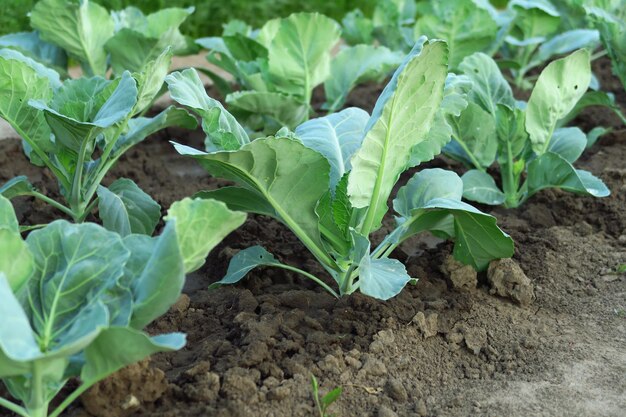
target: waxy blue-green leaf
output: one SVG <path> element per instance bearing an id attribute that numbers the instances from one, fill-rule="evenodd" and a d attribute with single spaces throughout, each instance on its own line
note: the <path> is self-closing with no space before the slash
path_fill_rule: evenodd
<path id="1" fill-rule="evenodd" d="M 548 152 L 556 153 L 569 162 L 574 163 L 581 156 L 587 145 L 587 139 L 585 134 L 578 127 L 569 127 L 565 128 L 560 128 L 556 129 L 552 137 L 548 146 Z"/>
<path id="2" fill-rule="evenodd" d="M 461 63 L 459 67 L 463 72 L 472 82 L 472 88 L 469 93 L 470 99 L 478 104 L 485 110 L 495 116 L 498 104 L 505 105 L 511 109 L 515 107 L 515 100 L 511 88 L 493 59 L 487 55 L 482 53 L 475 53 L 465 58 Z"/>
<path id="3" fill-rule="evenodd" d="M 0 57 L 0 116 L 8 122 L 29 145 L 39 153 L 44 153 L 53 149 L 54 145 L 51 139 L 51 132 L 42 113 L 28 105 L 29 100 L 39 100 L 47 103 L 52 97 L 52 89 L 49 79 L 32 68 L 22 61 Z"/>
<path id="4" fill-rule="evenodd" d="M 557 126 L 565 126 L 582 112 L 586 107 L 599 106 L 605 107 L 613 111 L 625 126 L 626 124 L 626 117 L 623 113 L 619 105 L 615 102 L 615 98 L 613 94 L 602 91 L 587 91 L 576 104 L 572 110 L 563 118 L 557 123 Z"/>
<path id="5" fill-rule="evenodd" d="M 588 16 L 601 35 L 601 40 L 612 62 L 613 73 L 621 80 L 622 84 L 626 89 L 626 28 L 624 8 L 622 4 L 615 13 L 596 7 L 585 7 Z"/>
<path id="6" fill-rule="evenodd" d="M 408 166 L 412 148 L 426 139 L 436 113 L 443 97 L 443 91 L 447 70 L 447 51 L 444 41 L 426 41 L 422 38 L 416 45 L 396 72 L 378 100 L 366 129 L 366 133 L 362 146 L 352 159 L 352 170 L 349 177 L 348 192 L 352 205 L 357 208 L 368 208 L 360 230 L 367 234 L 380 226 L 383 217 L 387 210 L 387 200 L 399 176 Z"/>
<path id="7" fill-rule="evenodd" d="M 511 163 L 521 155 L 528 143 L 528 134 L 525 129 L 525 119 L 526 113 L 517 107 L 511 108 L 502 104 L 498 104 L 495 112 L 496 122 L 496 129 L 499 146 L 500 151 L 498 155 L 498 163 L 502 165 Z"/>
<path id="8" fill-rule="evenodd" d="M 130 256 L 126 265 L 122 279 L 130 288 L 133 296 L 131 327 L 141 329 L 158 317 L 166 313 L 170 306 L 176 302 L 184 286 L 185 273 L 183 261 L 174 224 L 168 223 L 159 237 L 153 238 L 142 235 L 130 235 L 124 238 L 123 243 L 130 251 Z"/>
<path id="9" fill-rule="evenodd" d="M 47 67 L 46 66 L 23 54 L 17 50 L 10 49 L 4 48 L 6 49 L 0 49 L 0 58 L 9 59 L 20 61 L 24 63 L 33 69 L 41 76 L 48 78 L 51 87 L 56 88 L 60 86 L 61 82 L 59 73 L 52 69 Z"/>
<path id="10" fill-rule="evenodd" d="M 452 136 L 456 143 L 464 154 L 463 159 L 468 159 L 475 168 L 488 168 L 495 160 L 498 149 L 498 140 L 496 134 L 496 127 L 494 118 L 477 104 L 470 102 L 467 107 L 463 110 L 458 118 L 451 118 L 449 122 L 452 128 Z M 454 153 L 449 154 L 454 157 Z"/>
<path id="11" fill-rule="evenodd" d="M 372 259 L 368 254 L 361 259 L 359 266 L 359 288 L 362 293 L 371 297 L 383 300 L 387 300 L 397 295 L 406 285 L 411 279 L 406 270 L 405 266 L 399 260 L 386 258 L 382 259 Z"/>
<path id="12" fill-rule="evenodd" d="M 443 39 L 447 41 L 449 49 L 449 65 L 450 69 L 456 69 L 463 58 L 473 53 L 486 50 L 495 41 L 498 28 L 496 23 L 487 10 L 477 6 L 473 0 L 440 0 L 430 2 L 431 7 L 428 14 L 421 16 L 417 21 L 414 28 L 415 38 L 424 35 L 430 38 Z"/>
<path id="13" fill-rule="evenodd" d="M 137 16 L 142 13 L 136 9 L 135 16 L 132 21 L 123 27 L 117 29 L 115 35 L 108 40 L 104 47 L 110 55 L 110 63 L 114 73 L 119 74 L 126 70 L 133 72 L 141 72 L 150 61 L 157 60 L 164 50 L 171 49 L 172 53 L 184 52 L 187 48 L 187 42 L 184 36 L 179 32 L 179 27 L 194 10 L 193 7 L 187 9 L 177 8 L 170 8 L 162 9 L 147 16 Z"/>
<path id="14" fill-rule="evenodd" d="M 602 181 L 587 171 L 575 169 L 566 159 L 559 155 L 551 152 L 546 152 L 535 159 L 530 163 L 527 169 L 527 180 L 525 185 L 529 197 L 542 189 L 551 188 L 559 188 L 573 193 L 598 197 L 605 197 L 610 195 L 610 191 Z"/>
<path id="15" fill-rule="evenodd" d="M 237 252 L 231 260 L 225 276 L 220 280 L 210 285 L 208 289 L 214 289 L 223 285 L 234 284 L 238 282 L 246 276 L 253 269 L 260 266 L 271 266 L 280 267 L 284 266 L 270 253 L 261 246 L 253 246 Z"/>
<path id="16" fill-rule="evenodd" d="M 499 205 L 504 203 L 505 199 L 505 195 L 497 186 L 493 177 L 483 171 L 477 169 L 473 169 L 464 173 L 461 178 L 463 182 L 463 197 L 468 200 L 474 201 L 479 203 L 491 205 Z"/>
<path id="17" fill-rule="evenodd" d="M 134 114 L 140 113 L 147 109 L 153 102 L 157 96 L 162 90 L 165 78 L 171 65 L 172 52 L 171 48 L 167 47 L 161 51 L 157 57 L 140 68 L 140 72 L 133 73 L 133 77 L 136 79 L 138 88 L 137 102 L 134 109 Z"/>
<path id="18" fill-rule="evenodd" d="M 468 105 L 467 94 L 472 85 L 467 77 L 463 75 L 458 76 L 450 72 L 447 77 L 444 92 L 444 96 L 439 109 L 436 114 L 429 132 L 425 140 L 412 148 L 409 164 L 412 167 L 431 160 L 442 152 L 442 150 L 452 139 L 452 130 L 450 121 L 455 117 L 459 117 L 461 113 Z"/>
<path id="19" fill-rule="evenodd" d="M 133 233 L 148 235 L 152 235 L 160 218 L 160 205 L 141 189 L 131 179 L 120 178 L 114 182 L 108 187 L 98 186 L 98 197 L 99 215 L 104 225 L 108 230 L 115 231 L 123 237 Z"/>
<path id="20" fill-rule="evenodd" d="M 567 54 L 581 48 L 588 48 L 593 50 L 599 41 L 599 34 L 597 30 L 589 29 L 577 29 L 564 32 L 541 44 L 529 65 L 531 67 L 538 66 L 549 61 L 553 56 Z"/>
<path id="21" fill-rule="evenodd" d="M 83 146 L 92 152 L 96 137 L 106 129 L 130 116 L 131 111 L 136 104 L 137 96 L 137 87 L 135 81 L 127 71 L 119 80 L 113 92 L 109 86 L 115 85 L 98 77 L 90 78 L 83 78 L 66 82 L 57 92 L 54 99 L 48 105 L 40 101 L 29 100 L 29 104 L 36 109 L 43 111 L 47 122 L 55 135 L 55 139 L 66 148 L 78 154 Z"/>
<path id="22" fill-rule="evenodd" d="M 236 60 L 241 61 L 254 61 L 259 58 L 268 58 L 268 50 L 261 44 L 247 36 L 240 34 L 234 34 L 232 35 L 228 35 L 221 38 L 230 55 Z"/>
<path id="23" fill-rule="evenodd" d="M 533 150 L 536 154 L 540 155 L 546 152 L 549 142 L 559 120 L 567 115 L 587 90 L 591 78 L 590 57 L 588 50 L 582 49 L 564 58 L 552 62 L 540 74 L 527 105 L 525 126 L 531 140 Z"/>
<path id="24" fill-rule="evenodd" d="M 112 327 L 102 331 L 94 341 L 85 350 L 85 362 L 80 375 L 82 381 L 88 383 L 94 383 L 124 367 L 139 361 L 155 353 L 175 351 L 181 349 L 186 344 L 186 336 L 181 333 L 173 333 L 151 337 L 140 331 L 129 328 L 117 327 Z"/>
<path id="25" fill-rule="evenodd" d="M 10 48 L 18 50 L 25 55 L 47 66 L 47 67 L 56 69 L 60 71 L 66 69 L 68 59 L 64 50 L 53 44 L 43 41 L 40 37 L 38 32 L 33 31 L 31 32 L 21 32 L 8 34 L 0 37 L 0 48 Z"/>
<path id="26" fill-rule="evenodd" d="M 333 191 L 341 178 L 352 168 L 350 160 L 354 154 L 361 146 L 369 116 L 367 112 L 358 108 L 349 108 L 336 113 L 307 121 L 296 128 L 295 133 L 298 139 L 302 141 L 306 146 L 319 152 L 327 159 L 331 167 L 330 176 L 330 187 Z"/>
<path id="27" fill-rule="evenodd" d="M 330 72 L 331 76 L 324 82 L 326 101 L 324 108 L 330 112 L 335 111 L 343 107 L 349 93 L 357 84 L 368 81 L 380 81 L 402 62 L 402 55 L 383 46 L 363 45 L 359 45 L 343 49 L 335 56 L 331 62 Z"/>
<path id="28" fill-rule="evenodd" d="M 294 128 L 308 118 L 309 108 L 309 104 L 304 102 L 297 97 L 276 92 L 250 91 L 239 91 L 229 94 L 226 98 L 226 102 L 235 108 L 243 110 L 254 114 L 265 115 L 270 117 L 276 121 L 279 125 Z"/>
<path id="29" fill-rule="evenodd" d="M 39 344 L 44 351 L 78 340 L 93 331 L 93 323 L 84 318 L 97 321 L 102 319 L 105 325 L 109 313 L 100 311 L 97 305 L 99 298 L 110 288 L 116 285 L 117 280 L 122 276 L 124 265 L 129 256 L 129 252 L 124 246 L 119 236 L 93 224 L 74 225 L 64 221 L 56 221 L 45 228 L 31 232 L 26 240 L 35 260 L 35 271 L 28 283 L 26 298 L 29 307 L 28 314 L 34 330 L 38 336 Z"/>
<path id="30" fill-rule="evenodd" d="M 365 17 L 362 11 L 358 9 L 355 9 L 345 15 L 341 22 L 342 24 L 342 37 L 348 45 L 371 44 L 373 41 L 373 35 L 374 25 L 371 19 Z"/>
<path id="31" fill-rule="evenodd" d="M 200 268 L 204 263 L 209 252 L 230 233 L 243 224 L 246 218 L 246 213 L 232 211 L 222 202 L 205 199 L 193 199 L 187 198 L 172 204 L 165 219 L 167 221 L 171 220 L 175 221 L 177 239 L 184 262 L 185 273 L 190 273 Z"/>
<path id="32" fill-rule="evenodd" d="M 0 225 L 0 273 L 4 274 L 8 281 L 12 290 L 16 292 L 20 289 L 31 276 L 34 268 L 34 263 L 33 258 L 25 242 L 21 237 L 19 231 L 14 230 Z"/>
<path id="33" fill-rule="evenodd" d="M 34 190 L 34 186 L 28 181 L 27 177 L 23 176 L 18 176 L 13 178 L 5 183 L 0 187 L 0 195 L 4 197 L 9 200 L 15 197 L 20 196 L 31 195 Z"/>
<path id="34" fill-rule="evenodd" d="M 3 318 L 0 322 L 0 356 L 5 355 L 11 361 L 17 361 L 28 360 L 36 357 L 40 355 L 40 350 L 33 331 L 30 325 L 29 320 L 16 297 L 4 273 L 0 270 L 0 296 L 3 301 L 0 305 L 0 313 Z M 4 366 L 0 367 L 0 377 L 4 377 L 18 375 L 23 371 L 22 367 L 13 365 L 18 369 L 8 368 Z"/>
<path id="35" fill-rule="evenodd" d="M 269 73 L 278 89 L 283 92 L 304 97 L 310 97 L 311 91 L 328 77 L 330 69 L 331 49 L 339 41 L 340 33 L 339 25 L 332 19 L 317 13 L 297 13 L 279 21 L 279 25 L 268 47 Z"/>
<path id="36" fill-rule="evenodd" d="M 320 154 L 296 140 L 272 137 L 254 140 L 237 151 L 209 153 L 204 153 L 182 145 L 175 144 L 177 152 L 194 157 L 213 176 L 234 181 L 265 200 L 273 207 L 279 220 L 285 223 L 322 262 L 332 265 L 333 261 L 320 249 L 323 247 L 318 228 L 318 218 L 314 210 L 318 201 L 328 190 L 330 165 L 327 160 Z M 306 193 L 302 193 L 301 189 L 306 189 Z"/>
<path id="37" fill-rule="evenodd" d="M 107 67 L 107 55 L 104 46 L 108 39 L 113 36 L 114 28 L 114 22 L 106 9 L 96 3 L 86 0 L 78 2 L 63 0 L 42 0 L 37 3 L 30 14 L 31 24 L 39 32 L 42 39 L 57 45 L 62 48 L 79 61 L 88 75 L 105 75 Z"/>
<path id="38" fill-rule="evenodd" d="M 471 206 L 460 201 L 463 190 L 463 182 L 455 173 L 438 169 L 426 169 L 414 175 L 405 186 L 400 189 L 394 203 L 394 208 L 401 216 L 395 238 L 401 241 L 416 233 L 430 230 L 437 231 L 441 230 L 441 222 L 452 221 L 450 229 L 443 231 L 455 240 L 455 244 L 453 253 L 456 259 L 479 270 L 485 269 L 489 262 L 494 259 L 510 257 L 513 253 L 513 240 L 498 228 L 494 217 L 483 213 Z"/>
<path id="39" fill-rule="evenodd" d="M 230 186 L 213 190 L 197 192 L 194 196 L 195 198 L 212 199 L 220 201 L 226 204 L 230 210 L 266 215 L 272 217 L 279 217 L 275 210 L 270 203 L 259 194 L 246 188 Z"/>
<path id="40" fill-rule="evenodd" d="M 223 150 L 224 146 L 217 146 L 218 144 L 231 143 L 227 150 L 239 149 L 233 145 L 241 146 L 251 141 L 244 129 L 230 113 L 225 110 L 221 103 L 207 96 L 205 89 L 196 71 L 192 69 L 188 69 L 181 72 L 176 72 L 167 76 L 165 80 L 168 85 L 172 99 L 180 104 L 191 108 L 202 117 L 204 130 L 207 135 L 207 150 Z"/>
<path id="41" fill-rule="evenodd" d="M 19 231 L 19 225 L 13 206 L 7 197 L 0 195 L 0 228 L 4 228 L 16 233 L 20 232 Z"/>

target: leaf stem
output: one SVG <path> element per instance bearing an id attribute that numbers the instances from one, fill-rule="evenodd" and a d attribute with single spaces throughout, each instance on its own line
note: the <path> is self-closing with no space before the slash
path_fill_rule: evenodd
<path id="1" fill-rule="evenodd" d="M 54 207 L 73 218 L 75 218 L 75 213 L 69 208 L 37 191 L 32 191 L 28 194 L 41 200 Z"/>
<path id="2" fill-rule="evenodd" d="M 6 399 L 0 397 L 0 406 L 5 408 L 23 417 L 30 417 L 26 409 Z"/>
<path id="3" fill-rule="evenodd" d="M 338 299 L 341 297 L 333 289 L 321 280 L 315 276 L 307 272 L 296 267 L 284 264 L 273 264 L 273 266 L 279 267 L 290 271 L 298 273 L 310 279 L 318 284 L 328 292 L 336 298 Z M 53 415 L 49 417 L 54 417 Z"/>
<path id="4" fill-rule="evenodd" d="M 81 395 L 88 389 L 97 381 L 91 382 L 86 382 L 82 384 L 67 397 L 64 400 L 48 417 L 57 417 L 72 403 Z"/>

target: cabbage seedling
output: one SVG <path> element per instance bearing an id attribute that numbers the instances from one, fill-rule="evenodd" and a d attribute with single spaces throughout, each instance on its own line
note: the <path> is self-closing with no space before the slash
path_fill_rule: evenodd
<path id="1" fill-rule="evenodd" d="M 271 216 L 288 226 L 332 277 L 339 288 L 338 292 L 317 277 L 294 266 L 282 264 L 259 245 L 242 251 L 232 259 L 226 276 L 216 285 L 236 283 L 256 266 L 275 266 L 298 272 L 321 285 L 336 297 L 358 291 L 380 299 L 388 299 L 398 294 L 411 279 L 402 263 L 388 257 L 400 243 L 417 233 L 427 231 L 455 240 L 454 257 L 478 269 L 484 269 L 492 259 L 508 257 L 513 253 L 513 241 L 496 226 L 496 219 L 461 201 L 462 181 L 455 173 L 438 169 L 422 170 L 399 190 L 393 203 L 396 214 L 396 228 L 373 250 L 368 236 L 379 229 L 388 210 L 387 201 L 400 176 L 409 166 L 430 159 L 440 151 L 442 144 L 428 135 L 444 94 L 444 84 L 447 72 L 447 47 L 444 41 L 427 41 L 423 37 L 406 58 L 378 99 L 372 115 L 358 108 L 352 108 L 303 123 L 293 133 L 284 129 L 275 136 L 251 140 L 236 119 L 217 102 L 207 96 L 196 72 L 192 69 L 170 74 L 166 79 L 172 98 L 196 112 L 203 118 L 203 127 L 213 148 L 207 153 L 175 143 L 177 151 L 194 158 L 213 176 L 234 181 L 238 186 L 203 192 L 197 196 L 223 201 L 232 209 Z"/>
<path id="2" fill-rule="evenodd" d="M 587 136 L 577 127 L 562 127 L 562 121 L 574 108 L 587 89 L 591 76 L 589 51 L 582 49 L 566 57 L 552 62 L 542 71 L 533 90 L 528 103 L 516 101 L 509 85 L 502 75 L 495 62 L 485 54 L 479 53 L 469 56 L 459 66 L 471 83 L 467 98 L 470 104 L 457 116 L 448 117 L 453 139 L 443 150 L 446 154 L 473 168 L 463 175 L 464 190 L 463 195 L 466 199 L 486 204 L 517 207 L 539 191 L 548 188 L 558 188 L 579 194 L 600 197 L 609 196 L 609 191 L 603 182 L 588 172 L 574 168 L 572 164 L 580 157 L 587 144 Z M 495 161 L 500 166 L 502 191 L 487 170 Z"/>
<path id="3" fill-rule="evenodd" d="M 185 345 L 185 335 L 180 333 L 151 336 L 141 330 L 166 312 L 181 294 L 186 273 L 201 265 L 209 251 L 227 234 L 244 221 L 246 214 L 231 212 L 223 203 L 210 200 L 184 200 L 173 205 L 162 233 L 157 237 L 133 234 L 124 237 L 91 223 L 72 224 L 60 219 L 30 234 L 22 241 L 11 203 L 0 195 L 0 317 L 0 378 L 11 394 L 21 405 L 6 398 L 0 398 L 0 406 L 12 411 L 23 417 L 57 417 L 88 388 L 119 369 L 157 352 L 177 350 Z M 81 382 L 54 410 L 49 410 L 51 402 L 73 377 Z"/>
<path id="4" fill-rule="evenodd" d="M 101 185 L 103 178 L 124 153 L 149 135 L 169 126 L 195 127 L 198 123 L 187 111 L 171 106 L 154 117 L 134 117 L 146 109 L 160 90 L 171 62 L 171 52 L 167 49 L 138 73 L 125 73 L 111 81 L 98 76 L 60 82 L 59 74 L 14 50 L 4 49 L 0 51 L 0 116 L 10 123 L 23 139 L 24 149 L 33 164 L 47 167 L 57 179 L 65 203 L 54 200 L 36 190 L 25 176 L 17 177 L 0 187 L 0 193 L 9 199 L 18 196 L 34 196 L 62 211 L 76 222 L 83 222 L 97 205 L 105 227 L 125 235 L 132 233 L 152 234 L 160 216 L 160 206 L 130 179 L 121 179 L 106 187 Z"/>

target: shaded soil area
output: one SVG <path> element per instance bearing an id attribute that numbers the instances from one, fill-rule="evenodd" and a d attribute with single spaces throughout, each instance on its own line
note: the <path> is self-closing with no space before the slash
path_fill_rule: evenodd
<path id="1" fill-rule="evenodd" d="M 591 108 L 576 121 L 583 128 L 600 124 L 614 128 L 576 164 L 603 178 L 613 193 L 609 198 L 596 199 L 552 191 L 541 192 L 517 210 L 493 209 L 501 227 L 517 242 L 514 260 L 533 285 L 535 300 L 527 307 L 493 294 L 486 272 L 478 275 L 476 284 L 458 286 L 442 268 L 453 247 L 429 236 L 419 236 L 402 245 L 392 256 L 406 263 L 409 274 L 420 280 L 386 303 L 357 294 L 338 300 L 288 272 L 274 269 L 256 269 L 240 285 L 207 291 L 208 285 L 223 276 L 231 256 L 238 250 L 261 243 L 283 261 L 322 275 L 320 267 L 285 227 L 263 216 L 250 216 L 244 226 L 227 237 L 211 254 L 206 266 L 188 278 L 185 294 L 171 310 L 148 329 L 152 333 L 180 331 L 188 334 L 188 346 L 179 352 L 155 355 L 152 359 L 124 370 L 93 388 L 67 415 L 191 417 L 196 416 L 316 416 L 309 375 L 315 374 L 324 393 L 339 385 L 344 392 L 329 411 L 338 416 L 624 416 L 626 399 L 626 277 L 613 271 L 626 261 L 626 131 L 608 111 Z M 198 165 L 174 153 L 168 139 L 200 146 L 203 135 L 170 129 L 135 147 L 119 163 L 108 180 L 123 176 L 134 180 L 165 207 L 197 191 L 224 185 L 208 176 Z M 50 176 L 26 161 L 16 140 L 0 141 L 0 183 L 18 174 L 26 175 L 46 194 L 55 196 L 56 186 Z M 15 206 L 22 224 L 36 224 L 59 218 L 59 214 L 31 199 L 18 199 Z M 370 109 L 381 86 L 365 86 L 352 95 L 348 103 Z M 617 93 L 621 86 L 608 76 L 606 59 L 595 64 L 608 90 Z M 443 157 L 423 166 L 462 169 Z M 623 93 L 616 96 L 625 105 Z"/>

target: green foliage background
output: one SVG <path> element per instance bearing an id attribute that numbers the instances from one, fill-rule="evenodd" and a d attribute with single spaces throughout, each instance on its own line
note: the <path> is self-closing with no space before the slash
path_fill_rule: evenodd
<path id="1" fill-rule="evenodd" d="M 221 34 L 222 24 L 236 18 L 243 20 L 255 27 L 259 27 L 268 19 L 285 16 L 297 11 L 317 11 L 339 20 L 343 17 L 346 12 L 358 7 L 367 13 L 371 12 L 377 0 L 306 0 L 163 0 L 96 0 L 95 2 L 114 10 L 122 9 L 130 5 L 136 6 L 145 12 L 150 12 L 167 7 L 181 7 L 196 6 L 196 11 L 185 23 L 182 27 L 182 33 L 194 37 Z M 0 15 L 0 34 L 31 30 L 27 14 L 37 2 L 36 0 L 0 0 L 2 4 L 2 11 Z"/>

